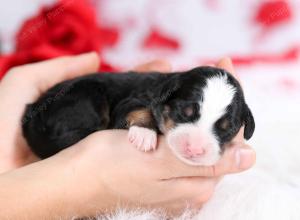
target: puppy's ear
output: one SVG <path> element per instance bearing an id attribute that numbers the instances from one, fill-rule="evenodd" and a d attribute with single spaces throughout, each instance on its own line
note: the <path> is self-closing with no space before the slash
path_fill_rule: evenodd
<path id="1" fill-rule="evenodd" d="M 176 91 L 180 88 L 180 84 L 181 84 L 178 76 L 172 76 L 167 79 L 159 85 L 156 91 L 154 91 L 154 104 L 162 104 L 166 102 L 174 93 Z"/>
<path id="2" fill-rule="evenodd" d="M 251 111 L 247 105 L 246 103 L 244 106 L 243 114 L 243 118 L 245 127 L 244 132 L 244 138 L 247 140 L 251 138 L 254 132 L 255 128 L 255 124 L 253 116 L 251 112 Z"/>

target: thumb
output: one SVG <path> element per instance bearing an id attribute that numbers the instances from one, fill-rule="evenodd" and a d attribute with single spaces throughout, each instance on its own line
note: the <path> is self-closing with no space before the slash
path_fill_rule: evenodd
<path id="1" fill-rule="evenodd" d="M 256 154 L 254 150 L 249 146 L 245 144 L 241 145 L 243 146 L 237 146 L 239 145 L 229 147 L 224 153 L 223 157 L 221 159 L 215 166 L 213 175 L 216 176 L 224 175 L 230 173 L 236 173 L 244 171 L 250 168 L 255 164 L 256 158 Z"/>
<path id="2" fill-rule="evenodd" d="M 249 145 L 245 144 L 243 140 L 235 139 L 236 140 L 225 147 L 225 151 L 220 159 L 215 165 L 209 166 L 191 166 L 184 163 L 174 156 L 168 147 L 164 144 L 156 150 L 157 152 L 162 151 L 166 151 L 162 153 L 164 153 L 165 157 L 162 161 L 168 164 L 167 174 L 164 176 L 169 176 L 169 178 L 198 176 L 205 177 L 217 177 L 232 173 L 238 173 L 246 170 L 250 168 L 255 164 L 256 158 L 256 153 Z"/>

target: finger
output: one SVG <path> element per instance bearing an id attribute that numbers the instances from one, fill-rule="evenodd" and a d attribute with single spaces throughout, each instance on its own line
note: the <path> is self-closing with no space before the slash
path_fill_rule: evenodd
<path id="1" fill-rule="evenodd" d="M 233 144 L 225 150 L 221 158 L 216 165 L 212 166 L 192 166 L 188 165 L 177 158 L 170 149 L 164 141 L 160 141 L 160 144 L 157 151 L 157 154 L 154 154 L 160 163 L 159 167 L 163 167 L 166 169 L 162 170 L 162 174 L 166 179 L 171 178 L 184 177 L 193 176 L 212 177 L 216 177 L 231 173 L 241 172 L 248 169 L 254 165 L 256 158 L 255 151 L 249 146 L 245 144 L 241 143 L 237 144 Z"/>
<path id="2" fill-rule="evenodd" d="M 208 176 L 218 176 L 227 174 L 232 173 L 236 173 L 244 171 L 250 168 L 255 164 L 256 158 L 256 154 L 254 150 L 248 145 L 245 143 L 244 134 L 244 127 L 242 127 L 238 133 L 229 144 L 225 145 L 225 151 L 220 160 L 213 168 L 210 168 L 203 170 Z"/>
<path id="3" fill-rule="evenodd" d="M 226 58 L 221 59 L 217 64 L 217 67 L 224 69 L 230 73 L 237 79 L 239 80 L 239 78 L 235 71 L 233 64 L 231 59 L 226 57 Z"/>
<path id="4" fill-rule="evenodd" d="M 49 60 L 38 63 L 33 64 L 29 64 L 18 67 L 18 70 L 21 70 L 26 73 L 24 76 L 36 85 L 41 92 L 43 92 L 58 83 L 65 80 L 80 76 L 97 71 L 99 66 L 100 61 L 99 60 L 99 56 L 94 52 L 90 52 L 92 53 L 88 53 L 76 56 L 70 57 L 62 57 Z"/>
<path id="5" fill-rule="evenodd" d="M 203 203 L 209 199 L 211 197 L 214 190 L 217 184 L 220 180 L 220 178 L 212 177 L 185 177 L 183 178 L 177 178 L 164 180 L 160 180 L 162 191 L 168 195 L 172 195 L 176 197 L 180 198 L 195 204 L 196 203 Z"/>
<path id="6" fill-rule="evenodd" d="M 172 70 L 171 65 L 168 61 L 164 60 L 153 60 L 153 61 L 140 65 L 139 65 L 133 69 L 136 71 L 141 72 L 149 72 L 153 71 L 166 72 L 170 72 Z"/>
<path id="7" fill-rule="evenodd" d="M 245 143 L 244 134 L 244 126 L 242 126 L 237 134 L 232 140 L 229 144 L 229 145 L 236 144 L 234 145 L 239 144 L 243 144 Z"/>
<path id="8" fill-rule="evenodd" d="M 217 63 L 217 67 L 223 68 L 224 69 L 231 73 L 231 74 L 235 74 L 235 72 L 231 59 L 227 57 L 224 58 L 223 58 Z"/>
<path id="9" fill-rule="evenodd" d="M 212 177 L 216 177 L 232 173 L 238 173 L 246 170 L 252 167 L 255 163 L 256 158 L 255 151 L 247 145 L 243 145 L 245 146 L 241 146 L 228 149 L 217 163 L 216 165 L 210 166 L 198 166 L 200 167 L 195 166 L 191 167 L 181 166 L 181 168 L 173 169 L 173 172 L 170 173 L 171 178 L 175 177 L 186 176 L 195 176 Z"/>
<path id="10" fill-rule="evenodd" d="M 198 209 L 206 202 L 212 197 L 214 191 L 219 180 L 218 178 L 208 178 L 196 177 L 194 178 L 182 178 L 167 180 L 163 180 L 159 182 L 154 193 L 162 198 L 162 202 L 157 204 L 157 203 L 150 207 L 152 208 L 157 209 L 162 209 L 167 210 L 167 212 L 171 211 L 170 215 L 181 215 L 183 211 L 188 208 L 191 212 L 191 209 Z M 169 201 L 173 201 L 171 207 Z M 153 196 L 153 192 L 151 192 L 152 198 Z"/>
<path id="11" fill-rule="evenodd" d="M 236 173 L 244 171 L 250 168 L 255 164 L 256 158 L 256 154 L 254 150 L 248 145 L 244 144 L 240 145 L 233 145 L 232 147 L 228 148 L 225 150 L 224 154 L 220 160 L 215 166 L 214 171 L 214 175 L 216 176 L 223 175 L 231 173 Z"/>
<path id="12" fill-rule="evenodd" d="M 178 189 L 182 191 L 186 190 L 185 194 L 191 199 L 191 208 L 199 207 L 199 205 L 203 205 L 203 203 L 208 201 L 209 198 L 211 198 L 215 188 L 219 181 L 219 179 L 214 177 L 215 178 L 206 177 L 202 178 L 196 177 L 197 178 L 179 179 L 177 180 L 178 184 Z"/>

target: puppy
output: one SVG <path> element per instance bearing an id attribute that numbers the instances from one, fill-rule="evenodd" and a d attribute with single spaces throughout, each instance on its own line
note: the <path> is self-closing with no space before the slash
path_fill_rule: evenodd
<path id="1" fill-rule="evenodd" d="M 245 126 L 244 133 L 245 140 L 251 138 L 255 128 L 253 116 L 245 101 L 241 87 L 236 79 L 224 70 L 211 67 L 199 67 L 189 71 L 165 74 L 157 73 L 140 74 L 133 72 L 114 74 L 93 74 L 62 82 L 50 89 L 34 103 L 27 106 L 22 122 L 23 134 L 32 150 L 39 157 L 46 158 L 74 144 L 94 132 L 106 129 L 129 129 L 128 140 L 139 149 L 144 151 L 155 150 L 157 142 L 157 134 L 164 134 L 171 149 L 178 158 L 190 165 L 212 165 L 216 163 L 224 150 L 224 145 L 232 139 L 243 125 Z"/>

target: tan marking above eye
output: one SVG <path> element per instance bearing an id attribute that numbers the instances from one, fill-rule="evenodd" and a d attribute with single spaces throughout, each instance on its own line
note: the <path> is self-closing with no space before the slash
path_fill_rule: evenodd
<path id="1" fill-rule="evenodd" d="M 229 127 L 229 121 L 227 119 L 223 119 L 220 124 L 219 127 L 224 130 L 228 129 Z"/>
<path id="2" fill-rule="evenodd" d="M 170 106 L 166 105 L 164 106 L 163 115 L 166 115 L 164 116 L 168 115 L 170 112 Z"/>

